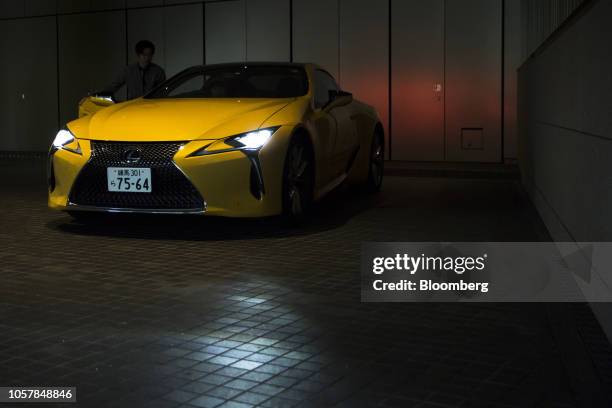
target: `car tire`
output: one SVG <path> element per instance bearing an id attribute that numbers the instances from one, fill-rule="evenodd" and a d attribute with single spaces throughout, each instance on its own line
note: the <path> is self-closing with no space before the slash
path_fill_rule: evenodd
<path id="1" fill-rule="evenodd" d="M 372 139 L 368 164 L 368 177 L 364 187 L 365 192 L 370 193 L 375 193 L 380 191 L 382 185 L 384 174 L 384 136 L 379 132 L 375 132 Z"/>
<path id="2" fill-rule="evenodd" d="M 314 180 L 314 158 L 311 151 L 309 142 L 305 135 L 297 135 L 292 138 L 288 149 L 285 160 L 283 176 L 283 215 L 293 223 L 301 221 L 308 212 L 313 202 Z"/>

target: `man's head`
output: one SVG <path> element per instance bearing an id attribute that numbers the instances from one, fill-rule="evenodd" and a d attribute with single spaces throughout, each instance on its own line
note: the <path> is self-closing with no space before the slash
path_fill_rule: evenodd
<path id="1" fill-rule="evenodd" d="M 136 44 L 135 48 L 138 60 L 138 64 L 139 64 L 141 68 L 147 68 L 152 61 L 155 51 L 155 45 L 151 41 L 145 40 L 141 40 Z"/>

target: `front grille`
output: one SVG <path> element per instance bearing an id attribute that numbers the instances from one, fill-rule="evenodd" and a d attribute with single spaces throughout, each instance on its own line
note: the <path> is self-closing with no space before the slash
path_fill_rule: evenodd
<path id="1" fill-rule="evenodd" d="M 92 151 L 91 157 L 80 173 L 74 185 L 70 195 L 70 203 L 79 205 L 114 208 L 170 210 L 174 209 L 193 210 L 204 209 L 204 201 L 202 197 L 193 185 L 175 165 L 172 159 L 183 143 L 154 143 L 98 142 L 92 141 L 91 145 Z M 107 167 L 146 167 L 151 168 L 151 179 L 152 191 L 148 193 L 124 192 L 109 192 L 107 181 Z M 124 159 L 125 151 L 135 150 L 140 153 L 140 160 L 136 163 L 129 163 Z"/>

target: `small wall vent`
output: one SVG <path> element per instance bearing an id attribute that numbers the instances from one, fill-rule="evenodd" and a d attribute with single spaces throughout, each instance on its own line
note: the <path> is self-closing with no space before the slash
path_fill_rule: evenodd
<path id="1" fill-rule="evenodd" d="M 483 128 L 461 128 L 461 145 L 463 150 L 484 150 L 484 143 Z"/>

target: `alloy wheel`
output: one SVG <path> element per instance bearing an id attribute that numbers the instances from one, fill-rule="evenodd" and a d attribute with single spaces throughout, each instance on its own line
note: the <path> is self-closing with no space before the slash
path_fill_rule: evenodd
<path id="1" fill-rule="evenodd" d="M 291 215 L 298 216 L 303 214 L 305 209 L 305 201 L 310 190 L 310 175 L 309 168 L 310 164 L 307 154 L 303 145 L 299 143 L 292 144 L 289 156 L 289 160 L 286 179 L 287 180 L 288 208 Z"/>
<path id="2" fill-rule="evenodd" d="M 374 136 L 370 160 L 370 172 L 374 186 L 374 187 L 378 188 L 382 184 L 382 180 L 384 171 L 384 149 L 381 138 L 378 134 Z"/>

